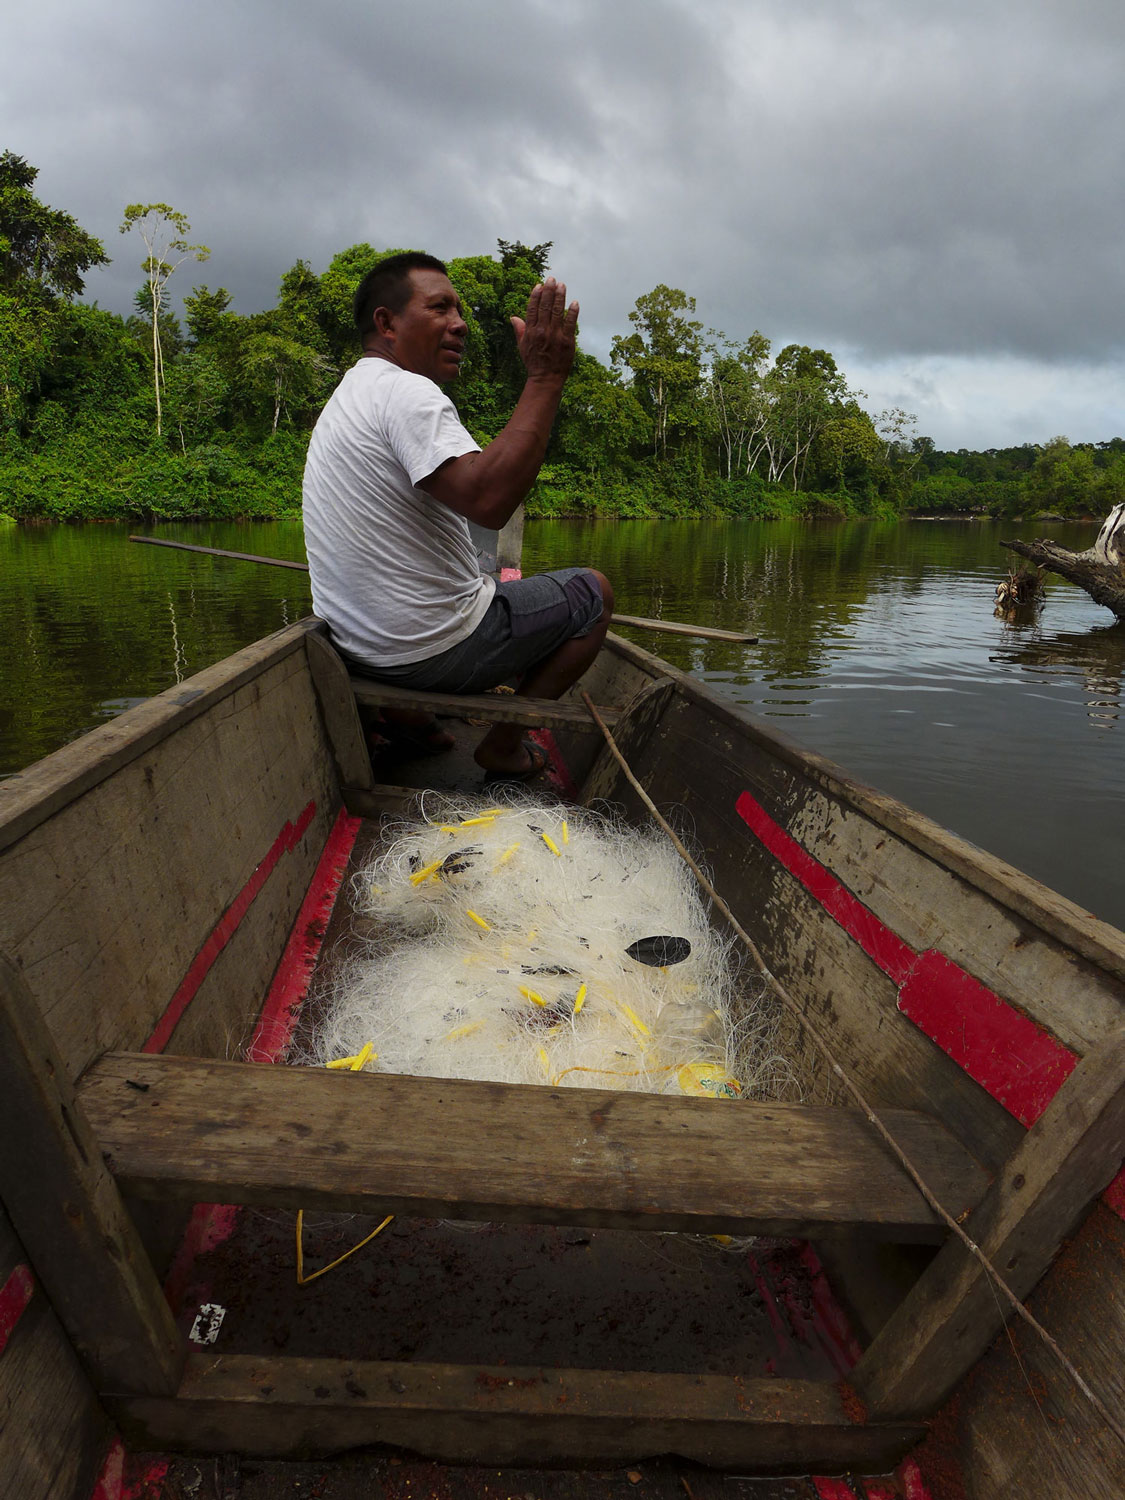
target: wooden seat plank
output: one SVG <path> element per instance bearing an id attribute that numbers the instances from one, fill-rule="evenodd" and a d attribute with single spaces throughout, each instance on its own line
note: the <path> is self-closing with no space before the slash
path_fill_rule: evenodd
<path id="1" fill-rule="evenodd" d="M 802 1472 L 814 1469 L 889 1468 L 925 1434 L 921 1423 L 859 1423 L 835 1384 L 787 1379 L 757 1379 L 709 1374 L 365 1361 L 207 1353 L 192 1354 L 177 1397 L 165 1400 L 108 1394 L 102 1399 L 132 1447 L 153 1450 L 236 1451 L 247 1455 L 309 1457 L 375 1443 L 390 1443 L 444 1462 L 541 1465 L 565 1462 L 608 1467 L 670 1452 L 720 1467 L 765 1467 Z"/>
<path id="2" fill-rule="evenodd" d="M 110 1054 L 101 1059 L 81 1081 L 80 1097 L 110 1168 L 125 1192 L 136 1196 L 353 1212 L 398 1212 L 428 1216 L 716 1233 L 813 1236 L 844 1226 L 899 1240 L 941 1241 L 945 1232 L 916 1189 L 858 1112 L 825 1106 L 785 1105 L 279 1067 L 173 1056 Z M 988 1183 L 984 1173 L 938 1122 L 920 1113 L 889 1110 L 883 1118 L 953 1215 L 978 1203 Z"/>
<path id="3" fill-rule="evenodd" d="M 358 704 L 374 707 L 392 706 L 414 709 L 461 718 L 474 718 L 495 722 L 511 723 L 533 728 L 601 733 L 583 705 L 553 700 L 523 697 L 515 694 L 454 694 L 426 691 L 397 686 L 358 676 L 351 676 L 350 684 Z M 621 709 L 598 709 L 611 729 L 621 716 Z"/>

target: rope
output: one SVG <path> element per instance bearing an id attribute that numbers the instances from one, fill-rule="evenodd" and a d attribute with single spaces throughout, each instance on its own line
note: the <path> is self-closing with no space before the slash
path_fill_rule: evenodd
<path id="1" fill-rule="evenodd" d="M 819 1029 L 769 969 L 759 949 L 657 808 L 634 774 L 587 692 L 580 693 L 587 709 L 600 730 L 612 755 L 647 809 L 666 834 L 703 889 L 739 937 L 773 994 L 806 1030 L 834 1072 L 919 1191 L 928 1205 L 977 1261 L 1018 1316 L 1037 1334 L 1075 1385 L 1125 1447 L 1125 1428 L 1103 1403 L 1056 1342 L 1004 1280 L 985 1253 L 938 1200 L 907 1155 L 876 1114 L 872 1105 L 844 1069 Z"/>

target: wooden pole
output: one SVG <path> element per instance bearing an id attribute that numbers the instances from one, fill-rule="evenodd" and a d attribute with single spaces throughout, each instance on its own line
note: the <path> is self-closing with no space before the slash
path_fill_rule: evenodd
<path id="1" fill-rule="evenodd" d="M 623 615 L 615 615 L 613 623 L 650 629 L 656 631 L 745 644 L 756 644 L 758 637 L 747 634 L 675 622 Z M 305 563 L 196 545 L 165 539 L 130 534 L 129 541 L 173 548 L 201 554 L 287 568 L 307 572 L 309 566 Z"/>
<path id="2" fill-rule="evenodd" d="M 612 622 L 615 627 L 619 625 L 638 627 L 664 633 L 682 635 L 743 644 L 756 644 L 759 637 L 749 634 L 658 619 L 638 617 L 615 613 Z"/>
<path id="3" fill-rule="evenodd" d="M 185 1352 L 166 1299 L 80 1104 L 33 995 L 15 966 L 0 953 L 0 1196 L 34 1268 L 95 1389 L 168 1396 L 177 1389 Z"/>
<path id="4" fill-rule="evenodd" d="M 172 548 L 201 554 L 286 568 L 308 573 L 307 563 L 208 547 L 159 538 L 137 535 L 129 535 L 129 541 Z"/>

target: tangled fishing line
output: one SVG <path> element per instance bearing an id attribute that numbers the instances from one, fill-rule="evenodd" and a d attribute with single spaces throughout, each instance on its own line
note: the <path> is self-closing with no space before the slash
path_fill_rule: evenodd
<path id="1" fill-rule="evenodd" d="M 361 945 L 337 975 L 307 1061 L 413 1075 L 728 1097 L 772 1097 L 789 1074 L 774 1039 L 774 1011 L 741 993 L 734 946 L 713 930 L 693 878 L 663 838 L 588 809 L 533 802 L 513 791 L 489 800 L 424 798 L 424 816 L 391 828 L 385 852 L 355 877 L 352 894 Z"/>

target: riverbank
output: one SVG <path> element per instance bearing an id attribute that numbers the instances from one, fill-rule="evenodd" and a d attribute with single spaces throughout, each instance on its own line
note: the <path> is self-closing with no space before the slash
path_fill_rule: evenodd
<path id="1" fill-rule="evenodd" d="M 527 502 L 527 516 L 545 520 L 737 519 L 774 520 L 817 517 L 895 519 L 974 516 L 1037 521 L 1101 518 L 1125 495 L 1125 465 L 1118 463 L 1087 473 L 1083 484 L 1060 488 L 1035 461 L 1007 479 L 972 480 L 945 470 L 933 474 L 922 467 L 900 472 L 894 484 L 807 489 L 766 481 L 757 473 L 725 479 L 703 466 L 632 461 L 592 471 L 561 461 L 546 462 Z M 110 439 L 83 429 L 63 429 L 46 442 L 0 438 L 0 513 L 18 521 L 118 521 L 136 523 L 282 520 L 298 517 L 308 433 L 282 428 L 260 441 L 234 438 L 197 445 L 154 440 L 142 430 Z M 927 462 L 963 461 L 961 455 L 929 454 Z"/>

